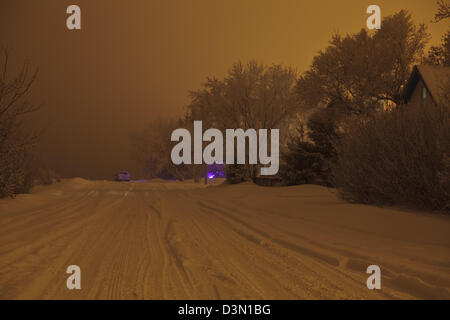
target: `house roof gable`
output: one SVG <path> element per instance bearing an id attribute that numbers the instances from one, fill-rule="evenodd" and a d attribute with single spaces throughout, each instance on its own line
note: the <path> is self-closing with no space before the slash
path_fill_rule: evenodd
<path id="1" fill-rule="evenodd" d="M 443 93 L 443 87 L 446 82 L 450 80 L 450 67 L 439 66 L 429 65 L 420 65 L 414 67 L 409 79 L 405 85 L 404 94 L 404 102 L 406 103 L 410 100 L 411 96 L 414 91 L 417 84 L 419 80 L 422 80 L 425 86 L 430 94 L 432 98 L 435 103 L 440 103 Z"/>

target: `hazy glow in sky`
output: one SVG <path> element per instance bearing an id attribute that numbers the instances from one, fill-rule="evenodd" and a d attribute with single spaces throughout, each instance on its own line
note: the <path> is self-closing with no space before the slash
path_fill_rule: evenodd
<path id="1" fill-rule="evenodd" d="M 169 0 L 120 0 L 72 1 L 50 0 L 29 1 L 23 0 L 1 0 L 0 5 L 0 45 L 7 46 L 14 63 L 26 61 L 39 68 L 39 77 L 34 89 L 33 99 L 45 107 L 33 117 L 35 128 L 46 128 L 40 147 L 50 165 L 64 176 L 81 176 L 95 178 L 110 178 L 117 171 L 130 170 L 135 178 L 138 173 L 128 154 L 128 132 L 140 127 L 155 116 L 182 114 L 189 90 L 198 88 L 207 76 L 224 76 L 231 64 L 239 60 L 257 59 L 267 63 L 281 63 L 294 66 L 300 71 L 306 70 L 314 55 L 326 46 L 333 32 L 354 33 L 365 27 L 369 2 L 358 0 L 335 1 L 269 0 Z M 435 2 L 427 0 L 390 0 L 377 2 L 383 16 L 405 8 L 411 12 L 415 21 L 427 23 L 436 44 L 447 29 L 445 23 L 435 24 L 430 23 L 436 10 Z M 69 4 L 78 4 L 82 11 L 82 31 L 68 31 L 66 27 L 66 9 Z"/>

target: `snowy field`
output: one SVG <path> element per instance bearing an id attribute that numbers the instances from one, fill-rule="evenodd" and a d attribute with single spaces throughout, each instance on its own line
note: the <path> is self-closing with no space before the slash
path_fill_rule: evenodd
<path id="1" fill-rule="evenodd" d="M 36 188 L 31 194 L 0 200 L 0 298 L 5 299 L 314 299 L 361 299 L 450 298 L 450 218 L 443 215 L 350 204 L 339 199 L 334 190 L 312 185 L 289 187 L 260 187 L 253 184 L 207 186 L 188 182 L 165 182 L 161 180 L 124 183 L 105 181 L 90 181 L 74 178 L 46 187 Z M 381 268 L 381 290 L 368 290 L 366 268 L 373 263 Z M 81 290 L 68 290 L 66 269 L 70 264 L 81 267 Z"/>

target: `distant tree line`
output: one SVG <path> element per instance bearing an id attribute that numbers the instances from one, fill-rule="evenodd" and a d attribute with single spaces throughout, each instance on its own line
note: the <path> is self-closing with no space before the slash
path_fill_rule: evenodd
<path id="1" fill-rule="evenodd" d="M 299 103 L 294 91 L 296 80 L 298 75 L 294 69 L 277 65 L 266 66 L 255 61 L 251 61 L 245 64 L 240 62 L 233 65 L 225 79 L 208 78 L 200 89 L 190 92 L 190 102 L 187 106 L 184 118 L 178 121 L 163 119 L 155 121 L 139 132 L 132 133 L 133 149 L 135 156 L 140 162 L 147 176 L 161 176 L 169 171 L 173 177 L 180 179 L 191 177 L 198 180 L 206 175 L 206 165 L 174 166 L 170 160 L 170 150 L 173 146 L 168 144 L 171 130 L 181 127 L 189 129 L 192 133 L 193 120 L 202 120 L 204 128 L 216 128 L 223 131 L 228 128 L 256 129 L 271 128 L 288 128 L 291 119 L 299 110 Z M 236 165 L 227 167 L 227 175 L 230 179 L 234 176 L 233 181 L 238 182 L 256 177 L 256 165 Z M 168 151 L 160 154 L 156 152 L 142 158 L 143 152 L 150 152 L 149 148 L 145 146 L 147 139 L 152 139 L 153 150 L 158 149 L 160 144 L 167 144 Z M 164 134 L 160 134 L 163 130 L 156 122 L 170 123 L 171 129 Z M 164 165 L 153 167 L 158 163 L 164 163 Z M 150 171 L 146 170 L 149 166 L 152 167 Z M 280 130 L 286 134 L 288 130 Z M 157 155 L 157 159 L 149 160 Z M 145 165 L 151 161 L 152 165 Z"/>
<path id="2" fill-rule="evenodd" d="M 434 111 L 416 107 L 399 108 L 403 101 L 403 90 L 414 65 L 424 63 L 449 66 L 448 31 L 441 46 L 425 50 L 430 37 L 424 24 L 416 24 L 405 9 L 383 19 L 382 28 L 374 31 L 362 30 L 355 34 L 333 35 L 327 47 L 315 56 L 309 69 L 301 74 L 291 67 L 279 65 L 265 65 L 255 61 L 235 63 L 224 78 L 207 78 L 202 87 L 190 93 L 183 119 L 166 122 L 165 130 L 155 123 L 132 136 L 141 163 L 152 176 L 170 175 L 178 179 L 193 178 L 198 180 L 206 174 L 204 165 L 174 167 L 169 161 L 171 145 L 167 146 L 171 130 L 180 127 L 189 128 L 194 120 L 202 120 L 205 127 L 223 129 L 230 128 L 280 128 L 280 142 L 281 166 L 279 176 L 286 185 L 312 183 L 336 187 L 346 199 L 364 203 L 401 204 L 430 209 L 449 210 L 450 130 L 448 112 L 448 101 Z M 234 183 L 256 178 L 254 165 L 228 165 L 227 170 L 228 181 Z M 448 3 L 439 1 L 435 22 L 448 19 Z M 160 153 L 149 150 L 165 150 Z M 146 139 L 154 139 L 150 144 Z M 145 147 L 145 143 L 153 147 Z"/>

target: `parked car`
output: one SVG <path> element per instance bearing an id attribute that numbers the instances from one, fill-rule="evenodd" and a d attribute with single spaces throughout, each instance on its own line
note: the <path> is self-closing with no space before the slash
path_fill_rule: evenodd
<path id="1" fill-rule="evenodd" d="M 122 172 L 118 172 L 116 177 L 116 181 L 130 181 L 131 177 L 130 173 L 126 171 L 120 171 Z"/>

